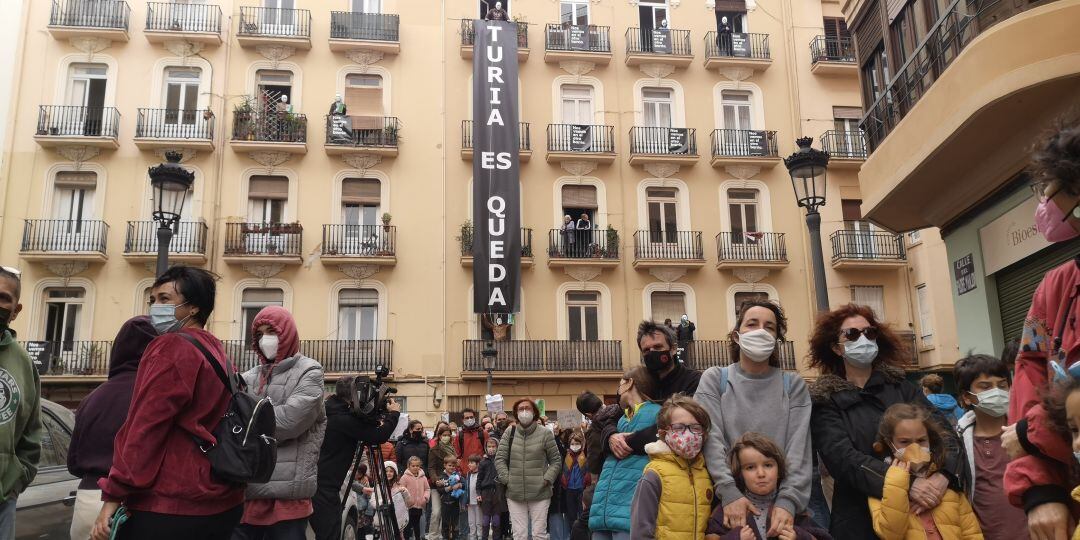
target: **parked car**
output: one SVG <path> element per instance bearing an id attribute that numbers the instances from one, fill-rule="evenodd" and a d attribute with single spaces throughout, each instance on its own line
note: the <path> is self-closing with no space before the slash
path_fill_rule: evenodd
<path id="1" fill-rule="evenodd" d="M 24 492 L 18 497 L 16 515 L 16 539 L 70 539 L 70 527 L 79 479 L 67 472 L 67 456 L 75 419 L 72 411 L 56 403 L 42 399 L 41 404 L 42 411 L 41 418 L 43 426 L 41 445 L 41 454 L 36 477 Z"/>

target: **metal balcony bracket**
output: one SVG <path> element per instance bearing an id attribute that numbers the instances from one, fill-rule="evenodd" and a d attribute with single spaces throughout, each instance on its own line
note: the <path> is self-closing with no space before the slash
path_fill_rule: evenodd
<path id="1" fill-rule="evenodd" d="M 280 263 L 247 263 L 242 266 L 244 270 L 253 276 L 258 278 L 263 281 L 262 285 L 265 286 L 268 280 L 283 271 L 285 265 Z"/>
<path id="2" fill-rule="evenodd" d="M 644 165 L 644 170 L 657 178 L 668 178 L 679 172 L 680 166 L 678 165 L 666 163 L 648 163 Z"/>
<path id="3" fill-rule="evenodd" d="M 351 278 L 357 280 L 357 286 L 360 286 L 364 280 L 370 278 L 380 271 L 380 266 L 376 265 L 354 264 L 344 264 L 338 266 L 339 271 Z"/>
<path id="4" fill-rule="evenodd" d="M 582 282 L 588 282 L 600 275 L 603 268 L 590 266 L 569 266 L 565 268 L 565 273 L 577 281 Z"/>
<path id="5" fill-rule="evenodd" d="M 765 279 L 769 273 L 769 269 L 759 268 L 747 268 L 737 268 L 733 269 L 733 275 L 739 279 L 746 283 L 753 284 L 757 283 Z"/>
<path id="6" fill-rule="evenodd" d="M 665 78 L 676 70 L 675 66 L 667 64 L 657 63 L 644 63 L 639 65 L 640 71 L 644 74 L 658 80 Z"/>
<path id="7" fill-rule="evenodd" d="M 45 264 L 46 268 L 51 272 L 59 277 L 63 278 L 65 287 L 68 283 L 68 280 L 73 276 L 87 269 L 89 264 L 84 261 L 71 261 L 67 262 L 49 262 Z"/>
<path id="8" fill-rule="evenodd" d="M 671 283 L 676 282 L 685 275 L 687 271 L 685 268 L 663 267 L 655 267 L 649 269 L 649 273 L 662 282 L 667 283 Z"/>
<path id="9" fill-rule="evenodd" d="M 55 148 L 56 152 L 61 156 L 75 163 L 75 171 L 80 170 L 82 163 L 91 159 L 100 154 L 100 148 L 84 145 L 60 145 Z"/>

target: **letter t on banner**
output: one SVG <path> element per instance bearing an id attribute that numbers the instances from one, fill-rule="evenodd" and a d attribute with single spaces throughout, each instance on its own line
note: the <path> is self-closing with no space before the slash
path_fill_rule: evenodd
<path id="1" fill-rule="evenodd" d="M 473 257 L 474 312 L 479 313 L 516 313 L 519 309 L 521 239 L 520 198 L 517 32 L 516 22 L 474 20 L 473 88 L 473 218 L 474 228 Z"/>

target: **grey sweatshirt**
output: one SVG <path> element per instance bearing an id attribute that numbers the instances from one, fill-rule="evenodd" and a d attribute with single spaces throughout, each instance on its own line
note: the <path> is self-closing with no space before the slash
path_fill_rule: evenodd
<path id="1" fill-rule="evenodd" d="M 712 367 L 703 374 L 694 398 L 709 412 L 712 424 L 703 449 L 707 467 L 714 483 L 715 491 L 725 506 L 743 497 L 736 484 L 728 463 L 728 450 L 740 436 L 752 430 L 771 438 L 785 453 L 787 464 L 787 476 L 780 484 L 776 505 L 795 515 L 806 510 L 810 496 L 812 471 L 810 426 L 811 402 L 806 383 L 798 374 L 791 374 L 790 390 L 785 391 L 782 371 L 774 367 L 765 375 L 751 375 L 742 370 L 738 363 L 728 367 L 727 388 L 721 389 L 721 367 Z"/>

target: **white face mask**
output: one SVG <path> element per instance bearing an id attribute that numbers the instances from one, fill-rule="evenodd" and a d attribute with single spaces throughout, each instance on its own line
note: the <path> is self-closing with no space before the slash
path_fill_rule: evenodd
<path id="1" fill-rule="evenodd" d="M 519 411 L 517 416 L 519 422 L 523 425 L 529 425 L 534 419 L 534 413 L 530 410 L 526 410 L 524 411 Z"/>
<path id="2" fill-rule="evenodd" d="M 465 427 L 471 427 L 475 426 L 475 419 L 469 418 L 470 419 L 465 419 L 463 423 Z"/>
<path id="3" fill-rule="evenodd" d="M 753 361 L 758 363 L 768 361 L 775 349 L 777 340 L 775 336 L 765 329 L 758 329 L 739 334 L 738 344 L 743 355 Z"/>
<path id="4" fill-rule="evenodd" d="M 877 357 L 879 350 L 876 341 L 868 339 L 865 335 L 861 335 L 858 340 L 852 342 L 848 341 L 843 344 L 844 352 L 843 357 L 854 366 L 863 367 L 869 367 Z"/>
<path id="5" fill-rule="evenodd" d="M 570 450 L 575 453 L 580 451 L 582 447 L 580 446 L 582 445 L 575 444 L 574 445 L 570 445 Z"/>
<path id="6" fill-rule="evenodd" d="M 974 404 L 974 408 L 990 416 L 997 418 L 1005 415 L 1008 411 L 1010 392 L 1000 388 L 993 388 L 976 394 L 968 392 L 978 398 L 978 403 Z"/>
<path id="7" fill-rule="evenodd" d="M 268 360 L 275 360 L 277 356 L 279 344 L 279 336 L 272 334 L 265 334 L 260 337 L 258 344 L 261 351 Z"/>

